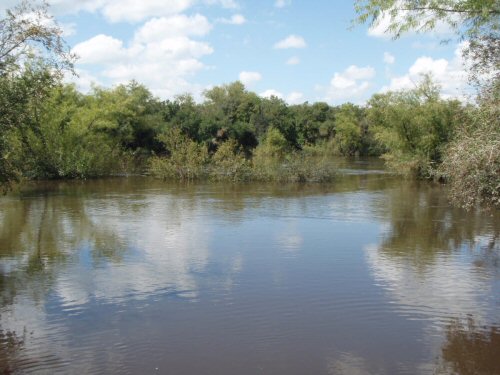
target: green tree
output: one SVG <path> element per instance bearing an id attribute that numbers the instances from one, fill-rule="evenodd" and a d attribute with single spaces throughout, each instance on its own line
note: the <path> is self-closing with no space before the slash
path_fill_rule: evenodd
<path id="1" fill-rule="evenodd" d="M 500 2 L 496 0 L 356 0 L 355 7 L 358 17 L 355 22 L 360 23 L 369 22 L 373 26 L 383 21 L 388 23 L 386 31 L 397 38 L 409 30 L 426 31 L 434 29 L 439 21 L 450 25 L 459 37 L 469 42 L 464 54 L 470 61 L 469 78 L 480 87 L 480 94 L 477 108 L 469 108 L 468 116 L 462 119 L 461 126 L 454 141 L 450 145 L 442 156 L 444 163 L 442 170 L 444 177 L 450 181 L 452 188 L 452 198 L 458 203 L 469 208 L 479 203 L 488 206 L 499 206 L 500 176 L 498 153 L 499 132 L 498 99 L 500 95 Z"/>
<path id="2" fill-rule="evenodd" d="M 296 127 L 294 125 L 289 108 L 284 100 L 274 96 L 270 97 L 272 98 L 262 100 L 262 114 L 264 122 L 264 128 L 267 133 L 270 128 L 277 129 L 284 137 L 288 143 L 290 145 L 296 148 L 299 148 L 298 136 Z"/>
<path id="3" fill-rule="evenodd" d="M 230 139 L 219 146 L 212 158 L 211 178 L 220 181 L 242 181 L 248 179 L 250 176 L 250 166 L 248 161 L 240 151 L 238 143 L 234 139 Z"/>
<path id="4" fill-rule="evenodd" d="M 134 152 L 142 151 L 148 154 L 152 151 L 159 152 L 164 150 L 163 146 L 158 142 L 157 137 L 166 126 L 162 112 L 163 106 L 159 100 L 154 97 L 146 87 L 133 81 L 125 85 L 120 85 L 113 89 L 95 88 L 93 93 L 88 99 L 89 119 L 94 129 L 108 135 L 114 139 L 126 149 Z"/>
<path id="5" fill-rule="evenodd" d="M 24 175 L 29 178 L 84 178 L 108 175 L 116 171 L 119 167 L 120 153 L 119 145 L 105 134 L 94 131 L 86 116 L 87 111 L 85 97 L 76 91 L 75 86 L 68 85 L 55 87 L 39 108 L 36 126 L 17 130 L 21 133 L 19 138 L 23 140 L 18 154 Z"/>
<path id="6" fill-rule="evenodd" d="M 158 136 L 158 140 L 164 144 L 169 153 L 169 157 L 151 157 L 149 171 L 153 176 L 165 179 L 192 180 L 202 178 L 206 173 L 206 167 L 209 161 L 208 151 L 205 145 L 195 142 L 182 133 L 179 128 L 174 128 L 166 131 Z"/>
<path id="7" fill-rule="evenodd" d="M 263 140 L 256 150 L 256 155 L 259 155 L 259 157 L 272 158 L 276 158 L 280 159 L 284 157 L 290 147 L 284 135 L 276 128 L 272 127 L 268 129 Z"/>
<path id="8" fill-rule="evenodd" d="M 164 104 L 164 119 L 170 128 L 180 128 L 183 134 L 194 140 L 202 141 L 202 136 L 200 133 L 200 129 L 202 121 L 202 117 L 199 106 L 195 102 L 193 96 L 187 94 L 177 96 L 173 101 L 167 100 Z"/>
<path id="9" fill-rule="evenodd" d="M 256 147 L 257 143 L 257 134 L 258 130 L 256 124 L 259 122 L 261 110 L 261 100 L 255 93 L 247 91 L 241 82 L 237 81 L 226 85 L 217 86 L 205 92 L 205 102 L 199 106 L 202 119 L 199 134 L 199 139 L 208 143 L 212 152 L 216 151 L 218 146 L 227 140 L 228 137 L 236 140 L 248 156 L 252 149 Z"/>
<path id="10" fill-rule="evenodd" d="M 358 16 L 353 23 L 362 23 L 369 22 L 371 26 L 376 26 L 382 23 L 387 24 L 385 32 L 397 38 L 409 31 L 426 32 L 434 29 L 438 23 L 444 23 L 451 27 L 459 38 L 469 42 L 464 51 L 465 56 L 469 57 L 471 62 L 469 72 L 471 80 L 477 84 L 486 83 L 494 76 L 496 80 L 500 79 L 500 2 L 496 0 L 356 0 L 355 7 Z"/>
<path id="11" fill-rule="evenodd" d="M 462 206 L 469 209 L 479 205 L 500 208 L 500 81 L 492 81 L 492 86 L 484 90 L 478 99 L 478 106 L 470 106 L 465 113 L 458 136 L 447 146 L 440 171 L 443 177 L 449 182 L 452 200 Z"/>
<path id="12" fill-rule="evenodd" d="M 362 136 L 361 113 L 360 108 L 352 104 L 348 103 L 339 107 L 335 116 L 335 143 L 341 155 L 352 156 L 361 151 L 362 143 Z"/>
<path id="13" fill-rule="evenodd" d="M 290 107 L 290 113 L 295 131 L 297 135 L 298 141 L 301 147 L 314 144 L 321 140 L 327 140 L 334 135 L 334 109 L 326 103 L 322 102 L 318 102 L 311 105 L 307 103 Z"/>
<path id="14" fill-rule="evenodd" d="M 23 67 L 22 61 L 35 55 L 41 56 L 45 64 L 58 73 L 67 69 L 72 70 L 75 56 L 71 54 L 62 36 L 62 30 L 48 12 L 48 5 L 45 1 L 39 2 L 23 0 L 19 5 L 6 11 L 6 17 L 0 20 L 0 75 L 4 75 L 9 72 L 18 71 Z"/>
<path id="15" fill-rule="evenodd" d="M 399 172 L 428 178 L 434 176 L 436 167 L 441 163 L 445 146 L 452 138 L 455 130 L 456 118 L 461 108 L 460 102 L 453 100 L 443 100 L 439 98 L 439 88 L 432 83 L 429 76 L 418 86 L 412 90 L 376 94 L 368 101 L 367 120 L 375 138 L 385 149 L 384 157 L 390 166 Z"/>
<path id="16" fill-rule="evenodd" d="M 27 130 L 38 133 L 39 115 L 41 107 L 50 94 L 52 88 L 59 84 L 62 74 L 65 69 L 72 71 L 74 58 L 69 52 L 61 36 L 62 31 L 48 13 L 48 5 L 44 2 L 40 4 L 24 0 L 21 4 L 11 10 L 7 10 L 5 18 L 0 19 L 0 185 L 5 188 L 10 186 L 11 182 L 19 179 L 23 173 L 20 152 L 29 155 L 30 151 L 27 144 Z"/>
<path id="17" fill-rule="evenodd" d="M 413 30 L 424 32 L 434 29 L 439 21 L 450 25 L 460 37 L 473 40 L 492 33 L 498 33 L 500 26 L 500 3 L 496 0 L 356 0 L 355 7 L 358 16 L 355 22 L 360 23 L 369 22 L 372 26 L 376 26 L 383 20 L 388 22 L 386 32 L 397 38 L 409 31 Z"/>

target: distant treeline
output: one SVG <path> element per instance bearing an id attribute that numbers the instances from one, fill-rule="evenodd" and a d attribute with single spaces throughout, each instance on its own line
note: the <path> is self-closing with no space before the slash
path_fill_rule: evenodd
<path id="1" fill-rule="evenodd" d="M 205 100 L 198 105 L 190 95 L 182 95 L 173 100 L 163 101 L 153 96 L 147 88 L 135 82 L 109 89 L 96 88 L 89 94 L 79 93 L 73 86 L 47 83 L 39 92 L 31 92 L 31 80 L 44 80 L 44 71 L 27 71 L 22 76 L 3 77 L 0 82 L 2 109 L 2 122 L 10 122 L 8 135 L 5 139 L 9 163 L 17 172 L 28 178 L 82 178 L 109 174 L 118 171 L 132 161 L 144 161 L 152 156 L 170 158 L 182 151 L 179 142 L 194 142 L 206 151 L 207 157 L 215 155 L 223 143 L 230 141 L 234 149 L 247 159 L 259 153 L 277 157 L 287 154 L 305 152 L 309 155 L 379 156 L 386 153 L 391 163 L 404 165 L 421 175 L 429 175 L 428 164 L 441 162 L 443 145 L 452 137 L 456 121 L 465 108 L 458 101 L 441 100 L 436 89 L 427 81 L 415 90 L 397 93 L 377 94 L 363 107 L 348 103 L 338 106 L 331 106 L 324 102 L 289 105 L 277 97 L 263 98 L 248 90 L 239 82 L 212 88 L 204 93 Z M 26 95 L 22 99 L 15 95 Z"/>
<path id="2" fill-rule="evenodd" d="M 215 87 L 205 92 L 203 102 L 197 104 L 190 95 L 182 95 L 173 100 L 159 100 L 143 85 L 133 82 L 110 89 L 96 88 L 89 94 L 79 93 L 73 85 L 62 84 L 45 70 L 37 66 L 28 66 L 19 74 L 0 75 L 1 146 L 2 156 L 0 168 L 2 180 L 6 182 L 15 179 L 84 178 L 124 173 L 148 173 L 161 178 L 186 179 L 204 178 L 238 180 L 328 181 L 334 177 L 335 170 L 326 159 L 332 155 L 355 156 L 382 156 L 393 170 L 423 178 L 445 179 L 457 168 L 450 162 L 442 169 L 442 163 L 448 155 L 451 162 L 457 133 L 474 132 L 482 126 L 474 120 L 485 113 L 481 106 L 464 104 L 456 100 L 445 100 L 440 97 L 439 90 L 428 76 L 413 90 L 376 94 L 363 106 L 348 104 L 332 106 L 322 102 L 289 105 L 277 97 L 263 98 L 248 90 L 239 82 Z M 497 170 L 493 169 L 493 184 L 498 181 Z M 490 134 L 499 132 L 491 125 Z"/>

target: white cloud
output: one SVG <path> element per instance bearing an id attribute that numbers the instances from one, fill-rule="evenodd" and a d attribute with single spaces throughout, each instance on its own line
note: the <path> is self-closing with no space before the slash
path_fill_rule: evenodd
<path id="1" fill-rule="evenodd" d="M 296 56 L 292 56 L 294 57 L 290 57 L 286 62 L 287 65 L 298 65 L 300 63 L 300 59 Z"/>
<path id="2" fill-rule="evenodd" d="M 192 36 L 203 36 L 209 33 L 212 26 L 204 16 L 197 14 L 192 16 L 177 15 L 152 19 L 136 30 L 133 39 L 127 44 L 121 40 L 102 34 L 94 37 L 75 46 L 72 51 L 80 56 L 79 64 L 87 64 L 87 71 L 100 71 L 96 78 L 107 85 L 124 83 L 133 79 L 146 85 L 154 94 L 164 98 L 171 97 L 186 92 L 191 92 L 196 96 L 204 88 L 189 83 L 188 78 L 205 68 L 201 58 L 212 53 L 213 49 L 207 42 L 191 39 Z"/>
<path id="3" fill-rule="evenodd" d="M 193 16 L 179 15 L 168 17 L 154 18 L 143 25 L 135 34 L 135 40 L 138 42 L 150 42 L 164 40 L 166 37 L 182 35 L 189 36 L 203 36 L 209 33 L 212 27 L 207 18 L 199 14 Z"/>
<path id="4" fill-rule="evenodd" d="M 274 6 L 278 8 L 282 8 L 290 5 L 291 4 L 291 0 L 276 0 L 274 4 Z"/>
<path id="5" fill-rule="evenodd" d="M 222 23 L 234 25 L 241 25 L 247 22 L 244 16 L 240 14 L 233 14 L 230 19 L 222 18 L 218 20 L 218 21 Z"/>
<path id="6" fill-rule="evenodd" d="M 304 97 L 303 93 L 295 91 L 293 91 L 287 95 L 286 100 L 289 104 L 299 104 L 304 102 Z"/>
<path id="7" fill-rule="evenodd" d="M 239 79 L 245 86 L 249 86 L 256 82 L 260 81 L 262 78 L 261 74 L 257 72 L 242 71 L 239 75 Z"/>
<path id="8" fill-rule="evenodd" d="M 283 94 L 280 92 L 274 89 L 269 89 L 259 94 L 261 97 L 266 98 L 277 97 L 281 99 L 283 98 Z"/>
<path id="9" fill-rule="evenodd" d="M 355 65 L 350 65 L 342 74 L 342 76 L 348 79 L 353 80 L 370 79 L 374 77 L 375 75 L 375 69 L 369 66 L 363 67 L 358 67 Z"/>
<path id="10" fill-rule="evenodd" d="M 452 97 L 463 98 L 463 94 L 467 87 L 467 73 L 465 67 L 465 62 L 462 57 L 462 51 L 466 44 L 462 43 L 456 47 L 454 57 L 450 60 L 442 59 L 436 59 L 426 56 L 419 57 L 413 64 L 405 75 L 392 77 L 388 86 L 382 87 L 382 92 L 390 91 L 394 91 L 414 88 L 422 78 L 423 74 L 431 74 L 435 82 L 439 84 L 442 88 L 443 97 L 447 98 Z"/>
<path id="11" fill-rule="evenodd" d="M 274 48 L 278 49 L 299 48 L 304 48 L 306 47 L 306 43 L 304 39 L 300 36 L 294 35 L 289 35 L 288 37 L 278 42 L 274 45 Z"/>
<path id="12" fill-rule="evenodd" d="M 358 100 L 364 96 L 372 86 L 372 82 L 370 80 L 376 75 L 374 68 L 369 66 L 363 67 L 359 67 L 355 65 L 351 65 L 347 69 L 340 73 L 336 72 L 330 82 L 330 85 L 326 88 L 321 88 L 319 89 L 326 92 L 325 100 L 329 102 L 336 102 L 348 100 Z"/>
<path id="13" fill-rule="evenodd" d="M 73 48 L 72 52 L 76 54 L 79 58 L 78 62 L 84 64 L 104 63 L 118 61 L 126 57 L 127 53 L 123 46 L 123 42 L 110 36 L 99 34 L 99 35 L 78 44 Z"/>
<path id="14" fill-rule="evenodd" d="M 388 52 L 384 52 L 383 59 L 383 61 L 387 64 L 393 64 L 395 61 L 395 57 L 391 54 Z"/>

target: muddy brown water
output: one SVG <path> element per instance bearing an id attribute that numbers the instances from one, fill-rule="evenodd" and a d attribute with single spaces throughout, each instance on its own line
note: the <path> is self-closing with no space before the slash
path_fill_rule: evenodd
<path id="1" fill-rule="evenodd" d="M 378 162 L 361 161 L 342 164 L 341 175 L 331 184 L 176 184 L 139 177 L 72 182 L 32 183 L 19 193 L 0 197 L 0 373 L 81 374 L 494 374 L 500 374 L 500 212 L 468 212 L 449 206 L 444 186 L 405 180 L 386 173 Z"/>

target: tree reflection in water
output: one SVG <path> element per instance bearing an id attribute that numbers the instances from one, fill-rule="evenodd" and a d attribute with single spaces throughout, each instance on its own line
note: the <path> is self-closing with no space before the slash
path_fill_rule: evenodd
<path id="1" fill-rule="evenodd" d="M 477 243 L 487 238 L 487 246 L 478 246 L 482 254 L 477 254 L 480 258 L 477 264 L 494 265 L 494 258 L 498 255 L 500 232 L 500 216 L 498 212 L 487 213 L 476 211 L 467 212 L 449 205 L 447 196 L 441 187 L 417 183 L 411 184 L 402 184 L 388 193 L 387 198 L 387 206 L 383 208 L 390 224 L 389 228 L 380 246 L 380 250 L 390 257 L 408 260 L 422 272 L 429 266 L 432 266 L 440 255 L 446 255 L 465 246 L 471 249 L 475 248 Z"/>
<path id="2" fill-rule="evenodd" d="M 4 330 L 0 329 L 0 373 L 5 375 L 15 373 L 17 370 L 17 359 L 20 351 L 24 348 L 24 344 L 26 339 L 26 329 L 20 337 L 15 331 Z"/>
<path id="3" fill-rule="evenodd" d="M 500 212 L 465 211 L 450 206 L 441 186 L 421 185 L 417 184 L 403 184 L 387 192 L 386 206 L 381 206 L 382 214 L 388 221 L 380 243 L 366 248 L 367 259 L 375 278 L 384 288 L 399 314 L 410 319 L 422 319 L 426 322 L 424 330 L 427 342 L 435 342 L 439 363 L 432 372 L 439 374 L 480 375 L 500 374 L 500 329 L 498 325 L 498 297 L 491 298 L 498 290 L 497 281 L 500 275 Z"/>
<path id="4" fill-rule="evenodd" d="M 76 366 L 75 362 L 63 362 L 81 348 L 72 339 L 74 328 L 87 313 L 96 314 L 101 306 L 105 315 L 114 307 L 121 308 L 129 303 L 140 308 L 172 297 L 165 306 L 182 309 L 189 305 L 169 301 L 203 302 L 202 287 L 220 300 L 233 298 L 250 286 L 250 297 L 259 298 L 266 295 L 255 287 L 257 268 L 245 275 L 246 268 L 252 270 L 251 256 L 259 256 L 258 252 L 245 253 L 231 248 L 240 239 L 230 237 L 224 248 L 225 235 L 234 229 L 255 230 L 255 236 L 262 235 L 256 222 L 287 224 L 277 227 L 279 248 L 298 252 L 293 256 L 284 252 L 276 253 L 276 267 L 285 273 L 303 270 L 313 263 L 297 263 L 297 268 L 288 268 L 304 254 L 303 260 L 317 260 L 310 253 L 296 251 L 310 245 L 296 232 L 311 230 L 310 238 L 331 238 L 328 231 L 316 231 L 318 221 L 373 227 L 373 234 L 383 227 L 383 238 L 367 235 L 366 244 L 374 244 L 362 255 L 352 252 L 353 265 L 370 267 L 372 275 L 362 279 L 371 286 L 372 276 L 386 289 L 382 303 L 391 302 L 390 307 L 375 305 L 373 311 L 399 313 L 404 326 L 406 318 L 422 320 L 424 349 L 432 353 L 424 358 L 408 356 L 410 362 L 386 369 L 385 365 L 394 366 L 395 360 L 375 360 L 362 350 L 332 355 L 327 366 L 332 373 L 372 373 L 417 372 L 420 361 L 425 361 L 425 370 L 464 374 L 499 374 L 494 359 L 498 349 L 499 328 L 482 329 L 498 321 L 495 310 L 498 292 L 500 215 L 465 212 L 450 207 L 441 187 L 404 182 L 384 174 L 344 176 L 331 186 L 315 185 L 266 186 L 262 185 L 170 185 L 146 179 L 51 184 L 46 192 L 27 193 L 19 199 L 4 198 L 0 204 L 0 330 L 0 373 L 26 369 L 23 364 L 38 361 L 38 366 Z M 87 365 L 102 373 L 104 366 L 122 363 L 131 353 L 118 353 L 113 346 L 97 347 L 106 340 L 115 340 L 114 336 L 102 336 L 99 327 L 84 338 L 94 362 L 88 359 L 78 365 L 88 373 Z M 344 278 L 314 279 L 316 287 Z M 321 304 L 315 307 L 319 313 L 333 307 Z M 105 352 L 116 361 L 107 361 L 99 357 Z M 333 262 L 337 255 L 325 250 L 328 255 Z M 366 298 L 360 293 L 350 302 Z M 468 313 L 474 321 L 463 323 Z M 30 335 L 21 335 L 24 326 Z M 403 340 L 414 340 L 410 333 Z M 368 304 L 365 311 L 372 311 Z"/>
<path id="5" fill-rule="evenodd" d="M 444 374 L 475 375 L 496 375 L 500 374 L 500 327 L 496 326 L 484 327 L 478 326 L 472 317 L 468 317 L 465 321 L 457 319 L 453 320 L 446 330 L 446 341 L 442 348 L 440 372 Z"/>

